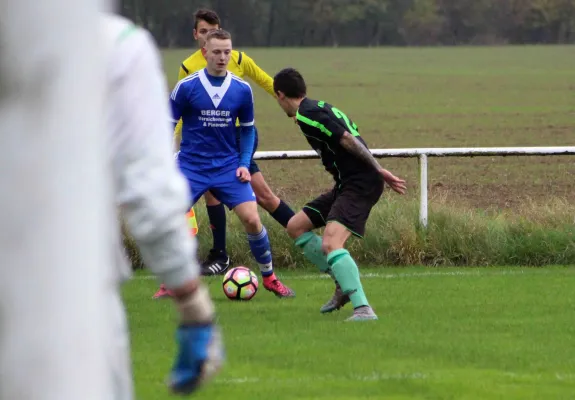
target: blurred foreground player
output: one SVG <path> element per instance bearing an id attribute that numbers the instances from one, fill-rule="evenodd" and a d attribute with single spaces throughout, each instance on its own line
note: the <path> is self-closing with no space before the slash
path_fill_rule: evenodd
<path id="1" fill-rule="evenodd" d="M 117 204 L 129 230 L 138 245 L 145 263 L 166 287 L 172 292 L 180 317 L 177 333 L 179 352 L 170 377 L 170 387 L 177 393 L 191 393 L 218 371 L 222 363 L 223 353 L 219 331 L 214 324 L 214 306 L 207 289 L 200 280 L 200 267 L 196 260 L 196 240 L 188 230 L 186 213 L 188 209 L 190 192 L 186 181 L 178 169 L 173 157 L 170 138 L 169 107 L 165 98 L 166 88 L 159 53 L 149 33 L 121 17 L 108 15 L 103 20 L 108 58 L 107 63 L 108 94 L 106 104 L 108 115 L 109 154 L 111 154 Z M 125 262 L 122 278 L 127 278 L 130 270 Z M 129 333 L 125 329 L 126 341 Z"/>
<path id="2" fill-rule="evenodd" d="M 115 309 L 110 308 L 118 300 L 111 237 L 116 230 L 110 175 L 106 161 L 104 128 L 102 121 L 104 98 L 103 50 L 97 46 L 85 46 L 99 41 L 99 0 L 1 0 L 0 5 L 0 340 L 0 399 L 21 400 L 91 400 L 114 399 L 113 368 L 120 363 L 107 350 L 115 343 Z"/>
<path id="3" fill-rule="evenodd" d="M 369 304 L 361 283 L 358 268 L 350 254 L 344 247 L 346 242 L 352 234 L 361 238 L 364 233 L 367 220 L 373 206 L 377 203 L 383 192 L 385 182 L 398 193 L 404 194 L 406 189 L 404 181 L 381 167 L 371 154 L 359 133 L 357 125 L 338 109 L 323 101 L 308 99 L 304 78 L 296 70 L 289 68 L 278 72 L 274 78 L 274 88 L 279 104 L 289 117 L 296 117 L 296 121 L 311 147 L 318 153 L 326 170 L 333 176 L 335 183 L 333 189 L 310 202 L 288 222 L 288 234 L 294 239 L 297 246 L 303 250 L 305 256 L 323 272 L 331 274 L 337 284 L 333 298 L 321 308 L 322 313 L 334 311 L 351 301 L 354 308 L 353 314 L 348 320 L 352 321 L 373 320 L 378 318 Z M 311 231 L 325 225 L 323 239 Z"/>
<path id="4" fill-rule="evenodd" d="M 172 371 L 170 385 L 177 392 L 190 392 L 212 375 L 220 361 L 219 340 L 212 322 L 213 307 L 198 279 L 199 269 L 194 262 L 194 244 L 190 242 L 184 217 L 187 194 L 186 185 L 174 166 L 164 118 L 168 113 L 156 50 L 148 36 L 122 19 L 100 15 L 100 2 L 60 0 L 38 2 L 4 1 L 0 21 L 0 152 L 0 188 L 0 246 L 2 279 L 0 285 L 0 398 L 26 400 L 133 400 L 127 327 L 118 284 L 130 273 L 120 250 L 121 243 L 114 204 L 114 191 L 128 223 L 146 258 L 160 278 L 174 288 L 182 323 L 179 329 L 180 354 Z M 135 106 L 122 101 L 134 99 L 139 119 L 157 115 L 142 122 L 130 118 Z M 146 61 L 133 77 L 127 70 L 138 61 Z M 107 110 L 108 126 L 100 124 Z M 47 67 L 38 71 L 38 64 Z"/>

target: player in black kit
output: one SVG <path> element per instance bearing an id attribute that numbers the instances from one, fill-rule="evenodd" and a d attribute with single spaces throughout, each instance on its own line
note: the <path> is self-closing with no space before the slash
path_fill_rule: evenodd
<path id="1" fill-rule="evenodd" d="M 333 189 L 311 201 L 289 221 L 287 228 L 288 234 L 295 240 L 295 244 L 303 250 L 305 256 L 323 272 L 330 274 L 336 283 L 335 293 L 331 300 L 320 309 L 322 313 L 338 310 L 351 300 L 354 310 L 353 315 L 347 319 L 351 321 L 374 320 L 378 318 L 368 302 L 361 283 L 357 265 L 344 247 L 347 240 L 352 234 L 361 238 L 365 231 L 366 222 L 373 206 L 377 203 L 383 192 L 385 182 L 397 193 L 404 194 L 406 189 L 405 182 L 380 166 L 378 162 L 374 159 L 360 135 L 357 125 L 342 112 L 328 103 L 307 98 L 306 85 L 300 73 L 294 69 L 287 67 L 274 76 L 274 89 L 279 104 L 289 117 L 294 118 L 310 145 L 319 155 L 326 170 L 334 177 L 335 183 Z M 322 226 L 327 227 L 322 238 L 311 231 Z"/>

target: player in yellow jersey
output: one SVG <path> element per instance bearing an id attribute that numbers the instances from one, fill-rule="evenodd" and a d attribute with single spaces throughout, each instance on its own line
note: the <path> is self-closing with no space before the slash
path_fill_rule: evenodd
<path id="1" fill-rule="evenodd" d="M 224 207 L 209 191 L 205 196 L 210 223 L 213 235 L 213 246 L 207 259 L 202 266 L 202 275 L 215 275 L 224 273 L 229 266 L 230 261 L 226 251 L 226 213 Z M 251 183 L 259 205 L 269 212 L 271 216 L 285 228 L 288 222 L 294 214 L 293 210 L 283 201 L 273 193 L 267 184 L 255 161 L 252 158 L 249 170 L 252 177 Z M 273 79 L 256 64 L 254 60 L 241 51 L 233 50 L 228 67 L 229 71 L 242 78 L 249 78 L 275 98 L 273 87 Z M 205 43 L 206 36 L 211 30 L 220 29 L 220 19 L 213 10 L 201 9 L 195 12 L 195 20 L 194 37 L 197 41 L 201 49 Z M 178 78 L 180 80 L 193 73 L 206 67 L 207 63 L 200 49 L 184 60 L 180 67 Z M 181 120 L 175 131 L 175 150 L 179 149 L 181 138 Z M 258 142 L 256 129 L 256 138 L 253 153 L 257 148 Z"/>

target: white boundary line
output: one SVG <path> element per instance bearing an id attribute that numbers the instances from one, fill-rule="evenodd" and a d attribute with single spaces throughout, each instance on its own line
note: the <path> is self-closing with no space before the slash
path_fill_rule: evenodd
<path id="1" fill-rule="evenodd" d="M 437 271 L 415 272 L 381 273 L 367 273 L 361 274 L 361 279 L 389 279 L 412 278 L 441 277 L 449 276 L 456 277 L 487 276 L 525 275 L 540 275 L 553 273 L 552 271 L 540 269 L 534 267 L 530 270 L 521 269 L 519 270 L 507 270 L 489 271 L 484 269 L 480 270 L 473 270 L 471 267 L 469 271 Z M 330 279 L 330 275 L 318 273 L 312 274 L 285 276 L 288 280 L 317 280 Z M 136 280 L 155 280 L 156 278 L 152 275 L 136 275 L 131 279 Z M 278 275 L 281 275 L 281 271 Z"/>
<path id="2" fill-rule="evenodd" d="M 408 380 L 426 380 L 432 378 L 426 373 L 417 372 L 411 373 L 379 373 L 375 372 L 367 375 L 343 375 L 339 376 L 333 375 L 310 375 L 309 377 L 277 378 L 264 379 L 256 377 L 222 378 L 216 379 L 216 383 L 230 385 L 251 384 L 256 383 L 271 382 L 285 384 L 298 384 L 302 383 L 323 381 L 328 382 L 335 381 L 340 382 L 344 381 L 361 382 L 395 381 Z"/>
<path id="3" fill-rule="evenodd" d="M 270 378 L 268 379 L 255 377 L 220 378 L 215 380 L 216 384 L 235 385 L 252 384 L 269 382 L 294 385 L 313 382 L 340 382 L 344 381 L 361 382 L 405 381 L 439 381 L 447 379 L 454 379 L 458 375 L 447 372 L 436 372 L 430 373 L 421 372 L 401 373 L 382 373 L 376 372 L 366 375 L 312 375 L 308 377 L 278 378 Z M 570 382 L 575 381 L 575 374 L 562 372 L 536 373 L 531 374 L 527 372 L 518 373 L 514 372 L 501 371 L 498 375 L 509 379 L 546 380 L 548 381 L 553 380 L 565 382 Z"/>

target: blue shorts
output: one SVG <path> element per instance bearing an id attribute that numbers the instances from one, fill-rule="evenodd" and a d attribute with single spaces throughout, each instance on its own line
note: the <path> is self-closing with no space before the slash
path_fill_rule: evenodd
<path id="1" fill-rule="evenodd" d="M 252 153 L 252 156 L 248 170 L 249 170 L 250 174 L 254 174 L 260 171 L 259 167 L 253 158 L 258 146 L 258 132 L 256 127 L 254 126 L 255 131 L 255 135 L 254 146 Z M 238 152 L 240 147 L 240 143 L 241 127 L 236 127 L 236 139 L 238 148 Z"/>
<path id="2" fill-rule="evenodd" d="M 252 188 L 249 182 L 241 182 L 236 175 L 236 167 L 227 171 L 214 173 L 210 172 L 193 172 L 185 168 L 180 168 L 184 175 L 188 181 L 192 195 L 192 206 L 209 190 L 217 199 L 231 210 L 240 204 L 251 201 L 256 201 L 256 197 Z"/>

